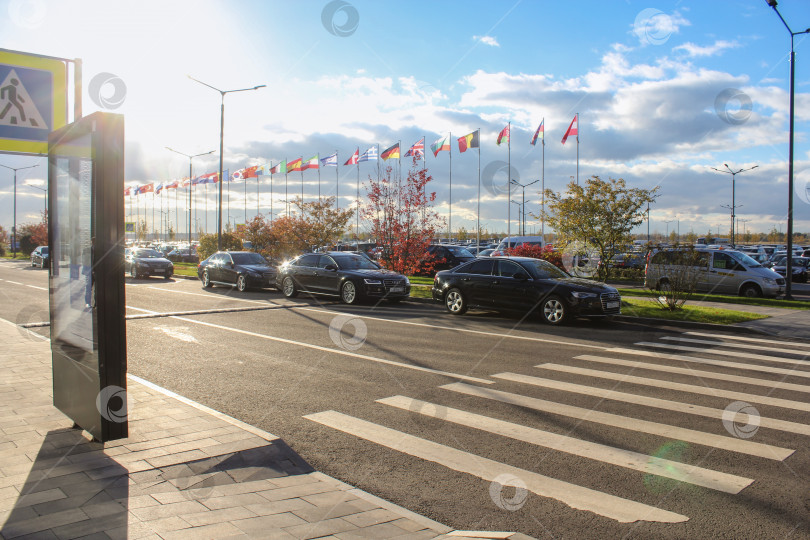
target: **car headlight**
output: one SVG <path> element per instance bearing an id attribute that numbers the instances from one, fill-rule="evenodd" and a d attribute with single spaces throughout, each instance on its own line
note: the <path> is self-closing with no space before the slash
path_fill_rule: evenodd
<path id="1" fill-rule="evenodd" d="M 410 285 L 410 282 L 408 278 L 406 276 L 405 278 L 405 285 Z"/>
<path id="2" fill-rule="evenodd" d="M 777 284 L 776 283 L 776 280 L 771 278 L 763 278 L 763 281 L 768 284 L 773 285 Z"/>
<path id="3" fill-rule="evenodd" d="M 598 294 L 588 292 L 576 291 L 572 291 L 572 296 L 579 299 L 596 298 Z"/>
<path id="4" fill-rule="evenodd" d="M 381 285 L 382 283 L 380 280 L 376 279 L 370 279 L 366 278 L 368 279 L 364 279 L 365 284 L 372 285 Z"/>

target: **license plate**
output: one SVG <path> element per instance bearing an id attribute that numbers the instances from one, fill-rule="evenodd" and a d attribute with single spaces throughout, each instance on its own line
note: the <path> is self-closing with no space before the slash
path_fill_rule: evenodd
<path id="1" fill-rule="evenodd" d="M 154 269 L 153 271 L 156 273 L 164 273 L 165 270 L 163 269 Z"/>
<path id="2" fill-rule="evenodd" d="M 404 287 L 391 287 L 390 290 L 390 292 L 394 293 L 398 293 L 406 291 Z"/>
<path id="3" fill-rule="evenodd" d="M 613 301 L 611 302 L 607 302 L 606 304 L 606 308 L 609 309 L 619 308 L 620 306 L 620 302 L 618 301 Z"/>

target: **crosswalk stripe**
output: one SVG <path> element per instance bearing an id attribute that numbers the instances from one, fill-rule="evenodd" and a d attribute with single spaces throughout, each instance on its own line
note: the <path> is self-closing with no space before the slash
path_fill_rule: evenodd
<path id="1" fill-rule="evenodd" d="M 673 439 L 774 460 L 783 461 L 795 451 L 761 443 L 708 433 L 690 429 L 577 407 L 483 387 L 462 383 L 453 383 L 440 387 L 456 392 L 498 401 L 518 406 L 625 429 L 659 436 L 669 439 Z"/>
<path id="2" fill-rule="evenodd" d="M 555 499 L 575 509 L 588 511 L 624 523 L 643 521 L 674 523 L 687 521 L 688 517 L 678 514 L 522 469 L 482 457 L 334 411 L 329 410 L 304 416 L 304 418 L 389 448 L 492 482 L 500 475 L 509 474 L 521 479 L 528 490 L 540 496 Z"/>
<path id="3" fill-rule="evenodd" d="M 789 369 L 776 367 L 752 364 L 746 364 L 734 362 L 702 358 L 685 355 L 663 353 L 659 352 L 646 350 L 617 347 L 609 349 L 605 352 L 652 357 L 658 359 L 678 360 L 702 364 L 719 366 L 745 370 L 756 371 L 806 378 L 810 378 L 810 372 L 798 370 L 794 368 Z"/>
<path id="4" fill-rule="evenodd" d="M 704 332 L 690 331 L 684 334 L 705 337 L 712 337 L 718 339 L 736 340 L 755 343 L 768 343 L 782 347 L 789 345 L 795 345 L 800 346 L 805 344 L 799 343 L 795 343 L 787 341 L 762 338 L 756 338 L 745 336 L 736 335 L 716 334 Z"/>
<path id="5" fill-rule="evenodd" d="M 708 349 L 704 347 L 693 347 L 651 342 L 638 342 L 634 345 L 642 346 L 675 350 L 727 356 L 732 356 L 736 358 L 743 358 L 755 360 L 760 360 L 772 362 L 807 365 L 806 361 L 767 355 L 763 355 L 718 349 Z"/>
<path id="6" fill-rule="evenodd" d="M 606 399 L 624 402 L 689 414 L 724 420 L 724 414 L 728 414 L 724 410 L 687 403 L 628 393 L 618 391 L 542 378 L 533 377 L 530 381 L 521 379 L 515 382 L 521 382 L 543 387 L 587 395 L 597 396 Z M 770 418 L 759 417 L 759 426 L 802 435 L 810 436 L 810 425 Z M 553 364 L 543 364 L 534 367 L 545 368 Z M 509 380 L 516 380 L 510 376 Z"/>
<path id="7" fill-rule="evenodd" d="M 733 400 L 803 411 L 810 412 L 810 403 L 784 399 L 768 396 L 714 388 L 707 386 L 687 384 L 626 374 L 595 370 L 583 368 L 553 364 L 542 364 L 543 368 L 556 371 L 582 375 L 627 383 L 705 395 Z"/>
<path id="8" fill-rule="evenodd" d="M 687 338 L 679 336 L 663 336 L 661 340 L 676 341 L 682 343 L 690 343 L 710 345 L 714 345 L 732 348 L 741 348 L 755 350 L 774 351 L 774 346 L 756 345 L 749 343 L 735 343 L 723 341 L 717 341 Z M 783 349 L 779 351 L 781 354 L 798 355 L 806 357 L 810 352 L 801 350 L 793 350 Z"/>
<path id="9" fill-rule="evenodd" d="M 703 379 L 713 379 L 746 384 L 806 393 L 810 393 L 810 386 L 802 384 L 789 383 L 778 380 L 772 380 L 713 372 L 688 368 L 682 368 L 657 364 L 652 364 L 647 362 L 627 360 L 589 355 L 579 355 L 576 359 L 613 365 L 617 365 L 648 370 L 687 375 Z"/>
<path id="10" fill-rule="evenodd" d="M 391 397 L 377 400 L 377 402 L 405 410 L 417 411 L 421 414 L 558 451 L 646 473 L 669 478 L 732 494 L 738 493 L 751 484 L 754 480 L 746 478 L 605 445 L 557 434 L 453 408 L 441 406 L 404 396 L 398 395 Z"/>

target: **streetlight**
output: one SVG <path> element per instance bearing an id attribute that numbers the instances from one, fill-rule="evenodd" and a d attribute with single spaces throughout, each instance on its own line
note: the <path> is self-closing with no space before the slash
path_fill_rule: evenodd
<path id="1" fill-rule="evenodd" d="M 732 175 L 732 204 L 730 208 L 731 212 L 731 241 L 732 247 L 735 247 L 735 227 L 734 229 L 736 207 L 735 200 L 735 180 L 736 174 L 739 174 L 743 172 L 752 170 L 758 167 L 758 165 L 745 169 L 740 169 L 734 172 L 727 164 L 723 163 L 727 170 L 721 170 L 713 167 L 709 167 L 718 172 Z"/>
<path id="2" fill-rule="evenodd" d="M 230 90 L 221 90 L 187 75 L 188 78 L 220 93 L 221 97 L 221 112 L 220 135 L 219 172 L 218 207 L 217 245 L 218 250 L 222 250 L 221 234 L 222 236 L 222 196 L 223 170 L 223 155 L 224 133 L 224 98 L 227 93 L 250 91 L 265 87 L 267 85 L 258 85 L 251 88 L 247 88 Z"/>
<path id="3" fill-rule="evenodd" d="M 0 166 L 14 171 L 14 179 L 13 212 L 12 244 L 12 248 L 13 258 L 16 258 L 17 231 L 16 220 L 16 195 L 17 175 L 17 171 L 36 167 L 40 165 L 38 165 L 16 168 L 9 167 L 4 165 L 0 165 Z"/>
<path id="4" fill-rule="evenodd" d="M 664 241 L 667 242 L 669 241 L 669 233 L 668 228 L 670 223 L 677 221 L 675 220 L 665 220 L 664 222 L 666 225 L 666 230 L 665 237 Z"/>
<path id="5" fill-rule="evenodd" d="M 196 157 L 212 154 L 216 150 L 211 150 L 211 151 L 194 155 L 190 155 L 180 152 L 169 147 L 164 147 L 168 150 L 178 154 L 189 158 L 189 213 L 188 236 L 188 243 L 191 247 L 192 225 L 192 160 Z"/>
<path id="6" fill-rule="evenodd" d="M 513 200 L 514 201 L 510 201 L 512 205 L 513 204 L 517 205 L 518 211 L 518 224 L 519 226 L 518 231 L 518 235 L 522 235 L 521 228 L 521 203 L 518 202 Z"/>
<path id="7" fill-rule="evenodd" d="M 794 97 L 795 75 L 795 62 L 794 37 L 801 34 L 810 33 L 810 27 L 801 32 L 793 32 L 779 12 L 777 8 L 777 0 L 766 0 L 768 5 L 774 10 L 788 31 L 791 37 L 790 70 L 790 89 L 789 112 L 789 156 L 788 187 L 789 193 L 788 204 L 787 237 L 786 278 L 785 299 L 792 300 L 791 287 L 792 266 L 793 226 L 793 191 L 794 187 L 793 166 L 794 134 Z"/>
<path id="8" fill-rule="evenodd" d="M 517 182 L 513 179 L 511 179 L 510 182 L 522 188 L 522 212 L 523 216 L 522 231 L 522 235 L 526 235 L 525 228 L 525 222 L 526 218 L 525 209 L 525 188 L 534 184 L 541 181 L 539 179 L 524 185 Z"/>
<path id="9" fill-rule="evenodd" d="M 47 213 L 47 188 L 40 187 L 32 184 L 28 184 L 24 183 L 23 185 L 29 187 L 37 189 L 44 192 L 45 196 L 45 210 Z"/>

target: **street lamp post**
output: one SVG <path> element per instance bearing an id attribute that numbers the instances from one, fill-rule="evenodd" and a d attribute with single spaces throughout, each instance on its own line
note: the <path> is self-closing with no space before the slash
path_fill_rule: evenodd
<path id="1" fill-rule="evenodd" d="M 191 248 L 192 242 L 192 171 L 192 160 L 196 157 L 212 154 L 215 150 L 211 150 L 211 151 L 194 155 L 190 155 L 180 152 L 169 147 L 164 147 L 168 150 L 183 156 L 189 158 L 189 210 L 188 233 L 188 240 L 189 248 Z"/>
<path id="2" fill-rule="evenodd" d="M 17 171 L 27 169 L 33 168 L 40 165 L 34 165 L 25 167 L 15 168 L 9 167 L 4 165 L 0 165 L 0 166 L 14 171 L 14 178 L 13 201 L 13 217 L 12 240 L 12 250 L 13 258 L 16 258 L 17 231 L 16 218 L 16 197 L 17 175 Z"/>
<path id="3" fill-rule="evenodd" d="M 664 222 L 666 225 L 666 230 L 664 242 L 668 242 L 669 238 L 669 233 L 668 228 L 670 223 L 677 221 L 675 220 L 665 220 Z"/>
<path id="4" fill-rule="evenodd" d="M 224 98 L 227 93 L 250 91 L 265 87 L 267 85 L 258 85 L 251 88 L 247 88 L 230 90 L 221 90 L 187 75 L 190 79 L 212 89 L 220 93 L 221 97 L 221 111 L 220 134 L 219 176 L 218 203 L 217 247 L 220 251 L 222 248 L 221 242 L 222 230 L 222 198 L 223 194 L 222 190 L 223 176 L 223 159 L 224 137 Z"/>
<path id="5" fill-rule="evenodd" d="M 736 207 L 737 209 L 735 198 L 735 182 L 736 174 L 752 170 L 758 167 L 758 165 L 745 169 L 740 169 L 734 172 L 727 164 L 723 163 L 727 170 L 721 170 L 713 167 L 709 167 L 718 172 L 732 175 L 732 204 L 730 208 L 731 212 L 731 241 L 732 247 L 735 247 L 735 229 Z"/>
<path id="6" fill-rule="evenodd" d="M 523 219 L 521 228 L 522 230 L 522 235 L 526 236 L 525 227 L 526 216 L 525 209 L 525 188 L 541 181 L 539 179 L 524 185 L 519 183 L 512 179 L 510 182 L 522 188 L 522 209 Z"/>
<path id="7" fill-rule="evenodd" d="M 766 0 L 768 5 L 774 10 L 790 34 L 791 40 L 790 67 L 790 87 L 789 110 L 789 157 L 788 184 L 789 196 L 788 200 L 787 239 L 786 278 L 785 299 L 792 300 L 792 287 L 791 283 L 792 269 L 793 225 L 793 198 L 794 182 L 793 169 L 794 135 L 794 98 L 795 76 L 795 62 L 794 37 L 801 34 L 810 33 L 810 27 L 801 32 L 793 32 L 779 12 L 777 8 L 777 0 Z"/>
<path id="8" fill-rule="evenodd" d="M 44 202 L 45 211 L 47 212 L 47 188 L 45 188 L 30 184 L 22 184 L 25 186 L 29 187 L 43 191 L 45 195 Z"/>

